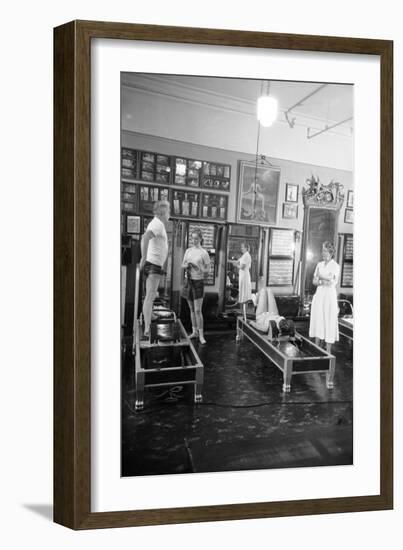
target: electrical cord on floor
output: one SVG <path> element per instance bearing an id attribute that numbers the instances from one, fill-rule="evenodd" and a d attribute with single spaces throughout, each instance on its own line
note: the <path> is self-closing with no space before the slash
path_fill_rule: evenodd
<path id="1" fill-rule="evenodd" d="M 153 396 L 152 396 L 151 400 L 154 401 L 158 401 L 164 398 L 165 403 L 166 402 L 179 402 L 177 401 L 183 398 L 183 395 L 179 392 L 182 392 L 183 388 L 183 386 L 174 386 L 170 388 L 169 388 L 163 392 L 157 395 Z"/>
<path id="2" fill-rule="evenodd" d="M 226 404 L 214 402 L 202 402 L 198 405 L 207 406 L 215 406 L 223 408 L 233 408 L 237 409 L 256 408 L 272 405 L 306 405 L 329 404 L 342 404 L 351 403 L 351 400 L 344 401 L 318 401 L 314 402 L 310 401 L 290 402 L 277 401 L 256 403 L 250 404 L 241 405 L 231 404 Z"/>
<path id="3" fill-rule="evenodd" d="M 151 397 L 151 402 L 160 402 L 160 406 L 154 408 L 151 410 L 159 410 L 163 408 L 167 404 L 177 404 L 184 396 L 180 393 L 183 389 L 183 386 L 174 386 L 157 395 Z M 135 407 L 133 405 L 134 401 L 130 402 L 128 400 L 124 400 L 124 402 L 131 413 L 137 413 L 142 411 L 135 410 Z M 162 398 L 164 402 L 161 402 Z M 149 409 L 147 407 L 147 412 Z"/>
<path id="4" fill-rule="evenodd" d="M 330 405 L 351 404 L 353 400 L 340 400 L 336 401 L 311 401 L 289 402 L 278 401 L 255 403 L 242 405 L 213 402 L 201 402 L 196 405 L 199 406 L 213 406 L 222 408 L 243 409 L 258 408 L 275 405 L 297 406 L 304 405 Z M 131 405 L 126 400 L 125 402 L 131 413 L 141 414 L 153 412 L 157 412 L 163 409 L 167 404 L 169 405 L 174 402 L 174 401 L 169 402 L 166 399 L 163 403 L 159 403 L 158 407 L 148 406 L 141 410 L 135 411 Z M 194 406 L 194 404 L 186 403 L 179 403 L 175 402 L 175 406 L 182 405 L 186 407 Z"/>

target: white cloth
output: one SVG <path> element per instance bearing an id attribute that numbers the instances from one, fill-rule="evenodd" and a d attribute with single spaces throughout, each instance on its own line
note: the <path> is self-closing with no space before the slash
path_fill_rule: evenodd
<path id="1" fill-rule="evenodd" d="M 196 280 L 202 280 L 209 270 L 210 266 L 210 257 L 208 253 L 204 248 L 200 247 L 191 247 L 186 250 L 183 260 L 183 264 L 184 262 L 191 263 L 199 267 L 196 269 L 191 267 L 190 271 L 190 275 L 191 279 Z"/>
<path id="2" fill-rule="evenodd" d="M 238 302 L 243 303 L 251 300 L 251 281 L 250 274 L 251 260 L 251 256 L 247 250 L 239 259 L 239 265 L 244 268 L 239 270 L 239 291 Z"/>
<path id="3" fill-rule="evenodd" d="M 251 323 L 254 327 L 263 332 L 268 332 L 270 325 L 270 321 L 275 321 L 277 328 L 281 320 L 285 319 L 283 316 L 275 315 L 269 312 L 264 312 L 257 316 L 256 317 L 256 321 Z"/>
<path id="4" fill-rule="evenodd" d="M 168 253 L 168 240 L 166 230 L 164 225 L 162 221 L 158 218 L 154 217 L 147 227 L 146 231 L 152 231 L 154 237 L 150 239 L 147 252 L 146 261 L 151 263 L 162 267 L 166 260 Z"/>
<path id="5" fill-rule="evenodd" d="M 339 310 L 337 300 L 337 293 L 336 288 L 339 277 L 340 269 L 339 265 L 332 259 L 326 265 L 325 262 L 319 262 L 316 267 L 314 274 L 314 280 L 323 277 L 331 277 L 331 281 L 325 284 L 320 282 L 312 301 L 309 332 L 309 336 L 321 339 L 328 343 L 333 343 L 339 339 L 338 320 L 338 316 Z"/>

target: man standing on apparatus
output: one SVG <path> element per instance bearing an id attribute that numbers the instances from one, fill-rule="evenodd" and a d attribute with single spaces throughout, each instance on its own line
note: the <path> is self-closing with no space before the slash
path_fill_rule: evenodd
<path id="1" fill-rule="evenodd" d="M 164 274 L 163 269 L 168 253 L 168 240 L 165 225 L 168 222 L 170 214 L 170 205 L 168 201 L 159 201 L 154 204 L 153 211 L 154 217 L 148 225 L 146 230 L 142 238 L 141 245 L 142 258 L 140 264 L 140 269 L 142 269 L 146 278 L 146 295 L 143 304 L 144 332 L 144 337 L 148 337 L 149 333 L 152 314 L 153 303 L 158 294 L 158 289 L 161 278 Z"/>

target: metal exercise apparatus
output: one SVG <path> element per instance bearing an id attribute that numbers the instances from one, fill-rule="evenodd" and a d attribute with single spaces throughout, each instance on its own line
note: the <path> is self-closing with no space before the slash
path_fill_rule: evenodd
<path id="1" fill-rule="evenodd" d="M 334 378 L 336 363 L 336 357 L 329 353 L 297 332 L 291 321 L 284 323 L 286 329 L 282 330 L 281 321 L 277 326 L 277 322 L 269 321 L 267 329 L 263 331 L 259 329 L 259 325 L 254 321 L 241 316 L 237 317 L 237 341 L 240 342 L 245 337 L 283 372 L 283 392 L 290 392 L 292 375 L 319 373 L 326 373 L 326 387 L 331 390 L 334 386 Z M 270 289 L 262 289 L 263 296 L 267 301 L 264 310 L 275 318 L 279 317 L 275 299 Z"/>
<path id="2" fill-rule="evenodd" d="M 149 338 L 144 338 L 142 314 L 138 316 L 140 285 L 140 268 L 137 264 L 136 272 L 133 332 L 133 350 L 135 369 L 135 410 L 142 410 L 144 406 L 144 388 L 151 387 L 194 384 L 194 402 L 199 403 L 202 399 L 202 394 L 204 367 L 193 345 L 182 324 L 181 320 L 177 318 L 175 312 L 162 306 L 154 306 L 153 311 Z"/>

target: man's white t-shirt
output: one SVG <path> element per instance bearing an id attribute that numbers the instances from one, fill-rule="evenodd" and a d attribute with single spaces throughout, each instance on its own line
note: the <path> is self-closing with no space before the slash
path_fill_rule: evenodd
<path id="1" fill-rule="evenodd" d="M 168 252 L 168 240 L 166 230 L 164 225 L 162 221 L 158 218 L 154 217 L 147 227 L 147 231 L 152 231 L 154 237 L 150 239 L 148 248 L 147 253 L 146 261 L 151 263 L 162 267 L 166 260 Z"/>

